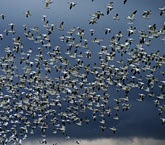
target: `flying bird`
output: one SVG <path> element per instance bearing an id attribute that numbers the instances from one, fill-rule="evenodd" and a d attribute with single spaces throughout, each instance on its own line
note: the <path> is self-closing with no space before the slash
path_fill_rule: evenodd
<path id="1" fill-rule="evenodd" d="M 108 129 L 113 130 L 111 131 L 115 134 L 117 130 L 115 127 L 112 127 Z"/>
<path id="2" fill-rule="evenodd" d="M 159 8 L 160 12 L 160 16 L 162 16 L 163 15 L 165 11 L 165 7 L 161 7 L 163 8 Z"/>
<path id="3" fill-rule="evenodd" d="M 160 118 L 162 122 L 163 125 L 165 122 L 165 118 Z"/>
<path id="4" fill-rule="evenodd" d="M 0 15 L 3 21 L 5 19 L 5 15 L 4 14 L 0 14 Z"/>
<path id="5" fill-rule="evenodd" d="M 123 0 L 125 1 L 122 3 L 126 4 L 127 0 Z"/>
<path id="6" fill-rule="evenodd" d="M 29 10 L 25 12 L 26 17 L 28 17 L 32 15 L 32 14 Z"/>
<path id="7" fill-rule="evenodd" d="M 68 2 L 69 6 L 69 8 L 70 10 L 77 5 L 75 2 Z"/>
<path id="8" fill-rule="evenodd" d="M 57 29 L 61 31 L 65 30 L 63 28 L 64 23 L 63 20 Z"/>

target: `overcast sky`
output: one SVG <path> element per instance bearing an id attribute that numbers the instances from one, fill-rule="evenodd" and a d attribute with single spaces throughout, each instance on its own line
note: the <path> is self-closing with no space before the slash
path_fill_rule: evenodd
<path id="1" fill-rule="evenodd" d="M 50 23 L 54 24 L 57 28 L 63 20 L 64 22 L 64 31 L 61 32 L 57 31 L 53 34 L 52 42 L 53 46 L 60 46 L 64 57 L 66 45 L 59 41 L 59 37 L 64 34 L 65 35 L 68 30 L 74 27 L 79 27 L 85 29 L 85 37 L 90 42 L 94 39 L 90 35 L 89 29 L 93 28 L 96 30 L 95 37 L 104 39 L 103 45 L 109 45 L 109 41 L 111 37 L 121 31 L 124 36 L 123 41 L 127 39 L 127 30 L 129 26 L 127 23 L 128 21 L 126 17 L 136 10 L 137 12 L 133 26 L 137 28 L 137 33 L 133 37 L 135 43 L 132 46 L 133 49 L 139 40 L 138 31 L 142 30 L 146 31 L 148 29 L 148 25 L 156 24 L 158 30 L 162 27 L 165 19 L 165 14 L 160 16 L 159 8 L 165 6 L 165 0 L 128 0 L 124 6 L 123 4 L 123 0 L 114 0 L 114 9 L 108 16 L 106 13 L 106 5 L 111 1 L 107 0 L 94 0 L 94 3 L 90 0 L 73 0 L 77 5 L 70 10 L 68 5 L 69 0 L 53 0 L 53 3 L 49 5 L 49 9 L 45 9 L 43 0 L 0 0 L 0 14 L 5 14 L 5 21 L 0 20 L 0 33 L 3 33 L 4 29 L 9 29 L 8 24 L 13 23 L 15 24 L 16 36 L 20 36 L 23 41 L 24 48 L 34 48 L 34 55 L 36 54 L 35 49 L 37 45 L 27 40 L 24 36 L 23 25 L 25 24 L 30 28 L 37 26 L 39 27 L 40 32 L 45 33 L 45 29 L 43 28 L 42 15 L 47 15 Z M 131 108 L 128 112 L 119 111 L 120 120 L 117 123 L 113 120 L 107 118 L 107 128 L 114 126 L 118 129 L 115 135 L 109 130 L 101 131 L 98 122 L 91 121 L 89 125 L 83 124 L 83 126 L 79 127 L 72 124 L 67 126 L 68 131 L 67 131 L 71 138 L 76 138 L 80 139 L 82 145 L 93 145 L 97 144 L 108 145 L 123 145 L 123 143 L 129 145 L 161 145 L 165 144 L 165 124 L 162 126 L 158 111 L 153 102 L 153 99 L 148 97 L 141 103 L 135 100 L 137 99 L 136 94 L 141 92 L 138 90 L 134 90 L 129 93 Z M 165 43 L 160 39 L 156 39 L 151 42 L 150 48 L 146 47 L 146 52 L 153 53 L 159 50 L 162 57 L 165 53 Z M 59 145 L 70 145 L 76 144 L 75 140 L 66 140 L 58 139 L 62 134 L 57 134 L 57 140 L 51 139 L 55 136 L 48 130 L 47 135 L 50 141 L 49 144 L 53 144 L 57 141 Z M 9 35 L 4 41 L 0 41 L 0 48 L 1 50 L 0 57 L 4 56 L 4 49 L 8 46 L 12 46 L 12 40 L 13 36 Z M 105 14 L 98 21 L 98 23 L 93 25 L 89 24 L 90 15 L 97 11 L 101 11 Z M 35 135 L 30 135 L 26 142 L 25 140 L 25 145 L 37 144 L 39 141 L 33 138 L 39 138 L 38 134 L 40 134 L 37 130 Z M 99 46 L 89 42 L 89 48 L 94 56 L 98 54 Z M 144 10 L 151 10 L 151 14 L 148 20 L 144 19 L 142 16 Z M 164 66 L 154 74 L 160 80 L 164 80 L 163 76 L 159 76 L 160 72 L 165 71 L 165 66 Z M 125 95 L 122 93 L 120 94 L 113 91 L 113 87 L 108 91 L 112 97 Z M 107 36 L 104 35 L 104 29 L 108 27 L 112 29 L 111 35 Z M 98 61 L 98 57 L 93 57 L 86 62 L 92 64 Z M 25 13 L 28 9 L 33 15 L 26 19 Z M 120 21 L 114 21 L 112 17 L 119 13 Z M 160 91 L 155 88 L 155 94 L 160 95 Z M 160 116 L 165 118 L 165 112 Z M 122 59 L 118 55 L 118 60 Z M 163 99 L 162 106 L 165 102 Z M 20 73 L 22 68 L 20 66 Z M 55 74 L 49 74 L 53 76 Z"/>

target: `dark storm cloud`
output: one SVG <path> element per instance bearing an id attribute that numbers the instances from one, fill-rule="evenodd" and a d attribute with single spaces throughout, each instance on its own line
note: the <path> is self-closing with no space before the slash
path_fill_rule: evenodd
<path id="1" fill-rule="evenodd" d="M 77 27 L 79 26 L 85 29 L 86 34 L 85 37 L 90 40 L 91 40 L 89 31 L 90 27 L 96 29 L 95 37 L 100 38 L 104 38 L 106 41 L 100 44 L 109 45 L 109 41 L 112 35 L 114 35 L 121 30 L 124 36 L 123 40 L 127 40 L 127 33 L 128 26 L 126 17 L 131 14 L 135 10 L 137 10 L 137 14 L 135 17 L 135 25 L 137 28 L 137 34 L 140 29 L 147 30 L 147 25 L 154 24 L 158 25 L 158 30 L 163 25 L 165 16 L 164 14 L 161 18 L 159 15 L 159 8 L 165 5 L 164 0 L 150 1 L 152 0 L 128 0 L 127 4 L 124 7 L 122 1 L 115 1 L 114 4 L 115 9 L 111 12 L 109 16 L 106 15 L 106 10 L 105 6 L 107 5 L 109 1 L 95 0 L 92 4 L 91 0 L 80 0 L 82 1 L 74 0 L 78 4 L 70 12 L 69 8 L 68 1 L 59 0 L 50 5 L 50 9 L 44 9 L 44 3 L 39 0 L 28 0 L 30 1 L 22 0 L 16 0 L 12 1 L 6 0 L 0 2 L 0 13 L 5 13 L 6 17 L 6 22 L 7 24 L 12 22 L 16 24 L 16 36 L 20 35 L 23 40 L 25 49 L 30 48 L 35 48 L 37 46 L 31 42 L 27 41 L 23 38 L 22 32 L 23 28 L 22 25 L 27 24 L 32 27 L 39 25 L 39 29 L 43 32 L 41 19 L 43 14 L 47 14 L 51 24 L 54 23 L 56 27 L 64 20 L 64 30 L 68 30 L 73 27 Z M 125 113 L 120 109 L 119 114 L 120 119 L 117 123 L 113 119 L 109 119 L 106 116 L 107 124 L 107 128 L 117 125 L 117 133 L 114 135 L 108 128 L 103 133 L 99 127 L 99 123 L 94 122 L 90 116 L 91 121 L 90 121 L 89 125 L 85 125 L 80 127 L 76 126 L 73 124 L 67 126 L 68 130 L 67 133 L 72 137 L 92 139 L 97 138 L 116 138 L 137 137 L 148 138 L 165 139 L 164 133 L 165 129 L 165 126 L 161 124 L 160 117 L 158 113 L 157 109 L 154 104 L 153 99 L 146 96 L 143 103 L 135 101 L 140 91 L 136 90 L 132 90 L 129 94 L 130 103 L 133 107 Z M 164 42 L 156 39 L 151 44 L 151 48 L 147 48 L 148 53 L 155 52 L 160 49 L 160 55 L 165 53 L 164 46 Z M 98 20 L 98 24 L 94 25 L 89 25 L 90 14 L 94 13 L 96 11 L 104 11 L 105 15 Z M 55 32 L 54 38 L 52 42 L 53 46 L 59 45 L 62 49 L 60 50 L 63 52 L 67 51 L 65 50 L 66 45 L 59 41 L 58 37 L 63 33 L 59 32 Z M 151 10 L 152 13 L 149 20 L 142 19 L 143 10 Z M 0 44 L 1 49 L 11 45 L 12 36 L 9 36 L 8 40 L 4 41 Z M 99 50 L 99 46 L 95 44 L 89 44 L 89 49 L 96 55 Z M 125 94 L 123 93 L 117 94 L 113 91 L 113 87 L 108 90 L 113 99 L 118 95 L 121 96 Z M 105 36 L 104 35 L 104 28 L 109 27 L 113 30 L 110 36 Z M 117 13 L 119 12 L 120 22 L 113 21 L 112 17 Z M 28 10 L 32 11 L 32 17 L 26 18 L 24 12 Z M 92 65 L 94 61 L 99 61 L 98 57 L 92 57 L 90 61 L 86 62 Z M 1 26 L 0 31 L 4 30 L 6 23 L 0 22 Z M 156 77 L 160 79 L 165 79 L 158 76 L 160 71 L 164 70 L 165 66 L 160 70 L 158 70 L 158 74 Z M 139 40 L 138 36 L 133 36 L 133 38 L 137 44 Z M 84 119 L 91 112 L 87 112 L 87 114 L 80 116 Z M 49 137 L 54 137 L 49 131 L 47 133 Z M 89 81 L 93 81 L 94 77 L 90 76 Z M 37 133 L 29 138 L 38 137 Z M 156 93 L 159 94 L 161 90 L 155 90 Z M 34 49 L 34 56 L 37 51 Z M 3 50 L 0 56 L 4 55 Z M 98 120 L 102 119 L 99 116 L 97 119 Z M 119 55 L 118 57 L 119 61 L 121 59 Z M 49 76 L 53 77 L 54 73 Z M 61 136 L 61 134 L 57 134 L 57 136 Z M 136 46 L 132 46 L 133 48 Z M 19 62 L 18 65 L 19 68 Z"/>

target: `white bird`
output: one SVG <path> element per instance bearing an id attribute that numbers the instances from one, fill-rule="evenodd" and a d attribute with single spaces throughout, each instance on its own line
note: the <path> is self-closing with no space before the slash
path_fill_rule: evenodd
<path id="1" fill-rule="evenodd" d="M 44 21 L 45 23 L 47 16 L 48 15 L 42 15 L 42 21 Z"/>
<path id="2" fill-rule="evenodd" d="M 145 19 L 149 19 L 149 15 L 151 14 L 151 10 L 147 10 L 149 11 L 144 11 L 142 15 Z"/>
<path id="3" fill-rule="evenodd" d="M 64 23 L 63 20 L 57 29 L 61 31 L 65 30 L 63 28 Z"/>
<path id="4" fill-rule="evenodd" d="M 163 15 L 165 11 L 165 7 L 161 7 L 163 8 L 159 8 L 160 12 L 160 16 L 162 16 Z"/>
<path id="5" fill-rule="evenodd" d="M 79 144 L 80 144 L 80 140 L 76 140 L 76 143 Z"/>
<path id="6" fill-rule="evenodd" d="M 68 3 L 70 6 L 69 8 L 71 11 L 72 7 L 75 7 L 77 4 L 74 2 L 68 2 Z"/>
<path id="7" fill-rule="evenodd" d="M 0 39 L 3 40 L 3 34 L 0 34 Z"/>
<path id="8" fill-rule="evenodd" d="M 165 122 L 165 118 L 160 118 L 162 122 L 163 125 Z"/>
<path id="9" fill-rule="evenodd" d="M 109 129 L 113 131 L 114 135 L 116 133 L 117 129 L 115 127 L 109 128 Z"/>
<path id="10" fill-rule="evenodd" d="M 112 18 L 115 20 L 120 20 L 119 17 L 118 13 Z"/>
<path id="11" fill-rule="evenodd" d="M 28 17 L 32 15 L 30 11 L 29 10 L 25 12 L 26 17 Z"/>
<path id="12" fill-rule="evenodd" d="M 43 140 L 39 142 L 42 144 L 47 144 L 47 140 L 46 139 L 41 139 Z"/>
<path id="13" fill-rule="evenodd" d="M 48 8 L 50 3 L 51 4 L 54 2 L 51 0 L 44 0 L 45 4 L 45 8 Z"/>

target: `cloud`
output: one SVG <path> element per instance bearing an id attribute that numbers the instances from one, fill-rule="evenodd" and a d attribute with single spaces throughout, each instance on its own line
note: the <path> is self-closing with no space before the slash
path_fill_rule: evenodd
<path id="1" fill-rule="evenodd" d="M 139 138 L 135 137 L 133 138 L 126 138 L 110 139 L 101 138 L 99 139 L 93 139 L 91 140 L 83 139 L 81 140 L 80 138 L 80 145 L 163 145 L 165 144 L 165 140 L 161 140 L 150 138 Z M 59 145 L 74 145 L 78 144 L 76 142 L 77 139 L 65 140 L 63 140 L 59 138 L 53 139 L 52 138 L 47 140 L 48 141 L 47 145 L 52 145 L 57 143 Z M 39 141 L 41 140 L 37 140 L 33 139 L 35 140 L 29 140 L 25 141 L 24 145 L 40 145 Z"/>

